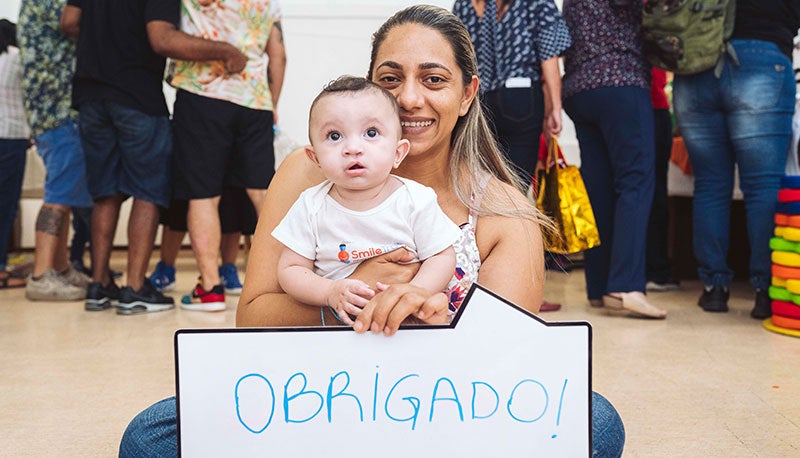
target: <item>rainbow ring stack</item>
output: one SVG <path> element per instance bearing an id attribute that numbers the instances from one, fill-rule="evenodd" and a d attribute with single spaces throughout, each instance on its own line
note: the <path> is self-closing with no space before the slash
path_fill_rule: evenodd
<path id="1" fill-rule="evenodd" d="M 800 337 L 800 176 L 786 176 L 782 178 L 781 189 L 778 194 L 778 203 L 775 216 L 775 236 L 770 241 L 772 265 L 772 284 L 769 289 L 769 295 L 771 299 L 772 317 L 763 321 L 764 327 L 773 332 Z"/>

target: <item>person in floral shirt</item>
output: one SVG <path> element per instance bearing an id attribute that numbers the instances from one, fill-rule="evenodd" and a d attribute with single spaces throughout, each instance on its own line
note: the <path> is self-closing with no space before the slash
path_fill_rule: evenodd
<path id="1" fill-rule="evenodd" d="M 174 198 L 189 200 L 188 228 L 201 277 L 194 290 L 182 298 L 181 306 L 188 310 L 214 311 L 225 310 L 225 294 L 220 278 L 218 264 L 221 231 L 218 208 L 224 185 L 245 189 L 258 212 L 274 171 L 273 136 L 274 114 L 284 78 L 285 60 L 280 4 L 275 0 L 181 0 L 181 30 L 190 35 L 225 41 L 243 52 L 248 58 L 244 70 L 238 73 L 227 72 L 219 61 L 196 61 L 174 60 L 169 65 L 167 80 L 177 91 L 173 115 L 175 180 Z"/>
<path id="2" fill-rule="evenodd" d="M 30 300 L 66 301 L 84 299 L 89 278 L 70 267 L 66 250 L 71 207 L 90 207 L 92 203 L 87 187 L 85 160 L 76 124 L 76 114 L 71 108 L 70 91 L 75 62 L 75 43 L 59 30 L 59 17 L 66 0 L 22 0 L 19 14 L 18 33 L 23 74 L 22 84 L 25 110 L 38 153 L 42 158 L 46 169 L 43 203 L 36 220 L 34 269 L 26 287 L 26 297 Z"/>

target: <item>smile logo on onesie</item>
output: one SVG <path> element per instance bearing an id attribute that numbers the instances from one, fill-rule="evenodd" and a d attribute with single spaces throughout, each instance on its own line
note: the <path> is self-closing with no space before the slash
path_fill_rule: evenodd
<path id="1" fill-rule="evenodd" d="M 338 259 L 342 262 L 346 264 L 350 264 L 350 257 L 346 250 L 346 244 L 342 243 L 339 247 Z"/>

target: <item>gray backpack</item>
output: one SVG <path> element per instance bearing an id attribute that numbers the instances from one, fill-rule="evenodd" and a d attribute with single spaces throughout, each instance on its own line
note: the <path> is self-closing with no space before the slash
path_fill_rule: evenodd
<path id="1" fill-rule="evenodd" d="M 715 68 L 715 74 L 718 78 L 722 71 L 726 53 L 731 56 L 734 63 L 738 66 L 738 60 L 729 41 L 734 26 L 735 0 L 649 0 L 643 6 L 643 33 L 645 58 L 654 66 L 681 75 L 689 75 Z"/>

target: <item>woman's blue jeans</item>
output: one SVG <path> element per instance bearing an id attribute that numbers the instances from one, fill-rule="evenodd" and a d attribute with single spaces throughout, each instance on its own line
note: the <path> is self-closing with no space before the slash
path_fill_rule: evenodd
<path id="1" fill-rule="evenodd" d="M 119 454 L 120 458 L 169 457 L 178 456 L 176 405 L 175 398 L 171 397 L 158 402 L 143 411 L 134 418 L 128 426 L 121 440 Z M 625 440 L 625 430 L 621 419 L 615 408 L 602 395 L 592 392 L 592 429 L 593 457 L 621 457 Z"/>
<path id="2" fill-rule="evenodd" d="M 791 62 L 774 43 L 757 40 L 732 40 L 739 62 L 736 67 L 728 57 L 720 78 L 716 78 L 712 70 L 689 76 L 677 76 L 674 81 L 673 103 L 677 121 L 687 147 L 694 175 L 693 222 L 693 248 L 699 264 L 698 273 L 704 284 L 712 286 L 727 286 L 733 278 L 733 271 L 727 266 L 730 216 L 735 167 L 738 166 L 740 186 L 744 198 L 750 254 L 750 280 L 754 289 L 765 289 L 770 285 L 771 265 L 769 241 L 774 229 L 774 212 L 781 178 L 784 173 L 791 136 L 791 127 L 796 91 Z"/>

